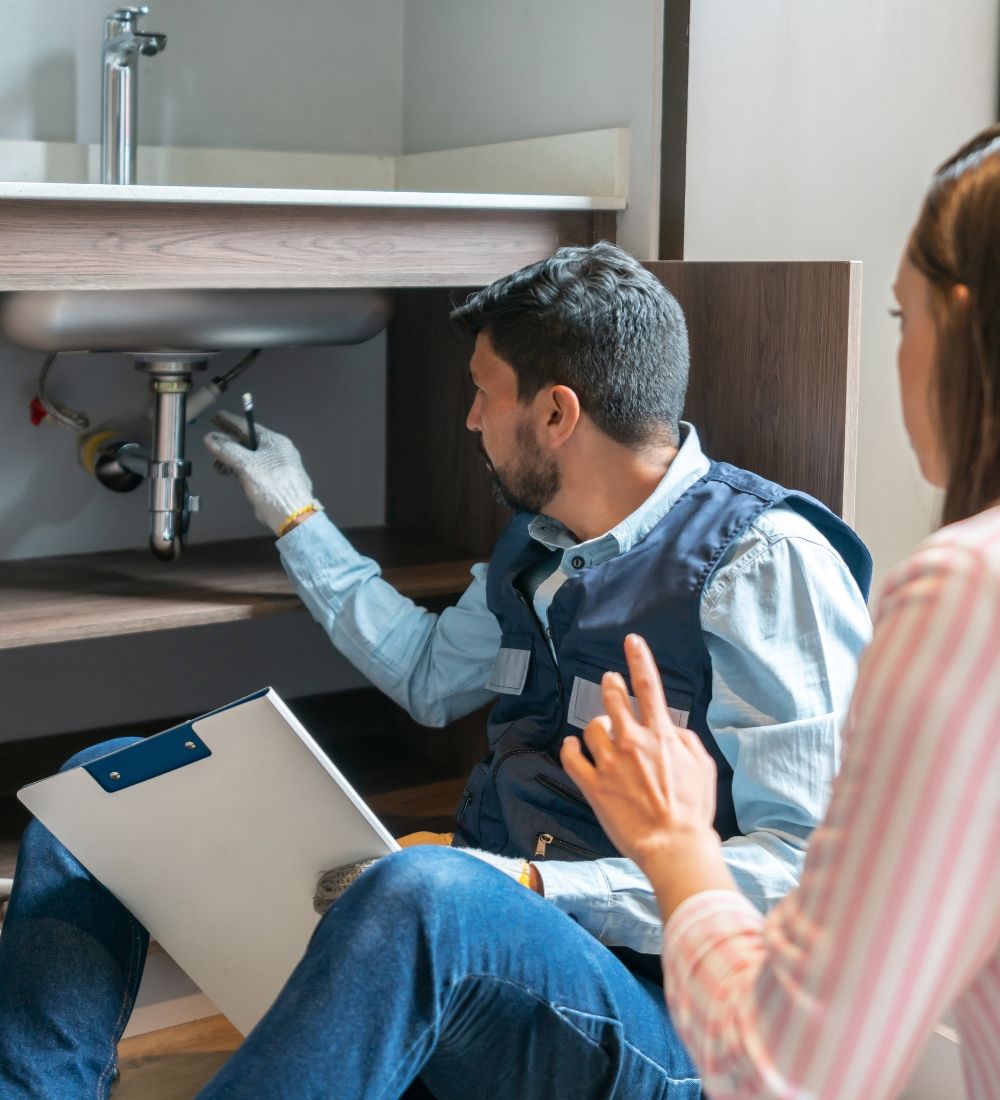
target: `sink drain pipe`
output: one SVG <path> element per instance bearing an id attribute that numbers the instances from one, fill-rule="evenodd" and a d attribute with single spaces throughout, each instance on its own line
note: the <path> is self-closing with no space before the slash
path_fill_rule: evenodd
<path id="1" fill-rule="evenodd" d="M 84 436 L 79 451 L 81 464 L 105 486 L 117 492 L 132 491 L 146 478 L 149 484 L 150 549 L 159 560 L 172 561 L 181 556 L 191 514 L 199 510 L 200 499 L 187 491 L 187 479 L 191 472 L 191 463 L 185 456 L 186 405 L 192 382 L 192 371 L 204 369 L 211 353 L 133 353 L 136 369 L 148 374 L 154 399 L 152 445 L 149 452 L 111 428 Z"/>

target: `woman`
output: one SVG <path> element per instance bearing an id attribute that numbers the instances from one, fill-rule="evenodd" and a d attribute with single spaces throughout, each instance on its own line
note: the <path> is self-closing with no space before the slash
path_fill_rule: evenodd
<path id="1" fill-rule="evenodd" d="M 713 1098 L 810 1097 L 877 1100 L 899 1093 L 934 1024 L 950 1010 L 960 1032 L 968 1096 L 979 1100 L 1000 1096 L 1000 125 L 978 135 L 937 171 L 901 261 L 895 286 L 901 329 L 898 360 L 904 419 L 925 478 L 945 489 L 944 526 L 890 575 L 878 609 L 874 639 L 862 663 L 844 734 L 843 764 L 824 823 L 813 833 L 800 886 L 764 918 L 735 890 L 712 830 L 715 769 L 696 737 L 671 725 L 654 665 L 642 640 L 630 635 L 625 650 L 641 716 L 633 717 L 622 678 L 609 672 L 603 686 L 606 711 L 583 732 L 593 764 L 573 737 L 564 744 L 562 760 L 625 855 L 635 858 L 656 889 L 664 921 L 665 986 L 671 1014 Z"/>

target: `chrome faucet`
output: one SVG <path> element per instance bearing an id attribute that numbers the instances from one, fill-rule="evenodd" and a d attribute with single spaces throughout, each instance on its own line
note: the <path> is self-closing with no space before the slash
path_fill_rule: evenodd
<path id="1" fill-rule="evenodd" d="M 102 56 L 103 66 L 101 183 L 127 184 L 135 182 L 137 91 L 137 63 L 139 55 L 153 57 L 166 48 L 166 35 L 158 33 L 140 33 L 137 29 L 138 18 L 148 13 L 148 6 L 118 8 L 105 18 Z"/>

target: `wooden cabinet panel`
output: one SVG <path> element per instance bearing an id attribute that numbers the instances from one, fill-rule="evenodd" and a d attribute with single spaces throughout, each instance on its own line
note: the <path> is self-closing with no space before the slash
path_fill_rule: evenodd
<path id="1" fill-rule="evenodd" d="M 462 555 L 488 557 L 509 513 L 494 500 L 485 466 L 476 449 L 475 437 L 464 427 L 472 395 L 467 366 L 474 341 L 457 331 L 448 319 L 452 303 L 462 302 L 470 290 L 399 290 L 388 336 L 386 522 L 392 528 L 417 532 L 421 537 L 456 549 Z"/>
<path id="2" fill-rule="evenodd" d="M 810 492 L 850 523 L 854 513 L 860 341 L 861 263 L 853 262 L 707 262 L 676 261 L 646 264 L 677 297 L 688 319 L 692 362 L 685 416 L 697 426 L 704 448 L 713 458 L 744 466 L 787 486 Z"/>

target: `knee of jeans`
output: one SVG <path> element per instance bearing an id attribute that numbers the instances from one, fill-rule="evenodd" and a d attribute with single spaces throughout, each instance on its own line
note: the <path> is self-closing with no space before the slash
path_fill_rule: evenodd
<path id="1" fill-rule="evenodd" d="M 89 763 L 114 751 L 126 748 L 145 739 L 137 736 L 127 736 L 111 739 L 88 747 L 78 752 L 71 757 L 61 766 L 60 771 L 66 771 L 78 766 Z"/>
<path id="2" fill-rule="evenodd" d="M 495 887 L 499 877 L 480 861 L 458 850 L 442 846 L 417 846 L 396 852 L 377 861 L 352 887 L 349 893 L 358 890 L 371 898 L 373 904 L 394 908 L 391 903 L 398 900 L 405 911 L 416 914 L 437 911 L 453 906 L 461 908 L 469 896 L 481 897 L 484 890 Z"/>

